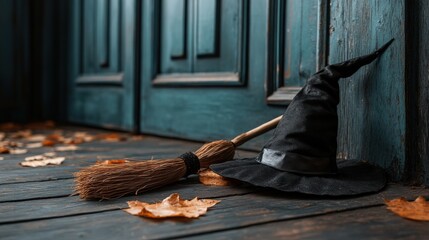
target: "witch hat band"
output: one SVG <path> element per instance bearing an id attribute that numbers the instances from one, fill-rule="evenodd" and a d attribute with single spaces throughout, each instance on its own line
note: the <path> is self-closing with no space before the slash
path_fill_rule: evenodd
<path id="1" fill-rule="evenodd" d="M 340 100 L 338 80 L 352 75 L 363 66 L 369 64 L 382 54 L 394 40 L 392 39 L 375 52 L 340 63 L 327 66 L 309 78 L 307 83 L 295 97 L 286 110 L 272 137 L 265 145 L 257 158 L 236 160 L 210 166 L 213 171 L 225 177 L 240 180 L 257 186 L 268 187 L 288 192 L 298 192 L 319 195 L 353 195 L 379 191 L 386 185 L 386 177 L 384 171 L 380 168 L 363 162 L 347 160 L 348 161 L 336 161 L 338 120 L 337 107 Z"/>

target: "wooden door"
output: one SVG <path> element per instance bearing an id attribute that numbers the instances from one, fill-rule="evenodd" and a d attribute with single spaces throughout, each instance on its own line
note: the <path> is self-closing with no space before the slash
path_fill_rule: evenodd
<path id="1" fill-rule="evenodd" d="M 145 0 L 143 3 L 142 22 L 141 109 L 140 121 L 141 131 L 155 134 L 200 140 L 208 140 L 231 137 L 256 126 L 281 114 L 287 104 L 305 82 L 306 77 L 314 73 L 322 62 L 319 57 L 323 52 L 323 44 L 325 25 L 320 23 L 319 18 L 325 17 L 326 1 L 303 1 L 298 0 L 282 1 L 204 0 Z"/>
<path id="2" fill-rule="evenodd" d="M 72 31 L 72 50 L 71 79 L 69 83 L 69 102 L 68 117 L 70 121 L 92 125 L 130 130 L 135 128 L 135 104 L 135 42 L 135 29 L 137 8 L 135 0 L 77 0 L 73 2 Z"/>

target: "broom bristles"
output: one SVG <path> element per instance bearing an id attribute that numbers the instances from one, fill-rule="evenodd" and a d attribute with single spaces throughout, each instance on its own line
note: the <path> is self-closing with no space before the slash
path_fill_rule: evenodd
<path id="1" fill-rule="evenodd" d="M 144 161 L 119 164 L 106 165 L 100 164 L 87 167 L 74 174 L 75 178 L 75 193 L 84 199 L 112 199 L 120 197 L 150 190 L 178 181 L 186 174 L 186 166 L 183 159 L 177 158 L 176 159 L 156 160 L 148 160 Z M 232 160 L 235 153 L 235 146 L 231 141 L 223 140 L 217 141 L 205 144 L 194 153 L 200 160 L 200 168 L 206 168 L 212 164 Z"/>
<path id="2" fill-rule="evenodd" d="M 138 162 L 131 162 L 122 164 L 106 165 L 95 165 L 85 168 L 74 174 L 75 178 L 75 193 L 80 195 L 82 199 L 112 199 L 121 197 L 127 195 L 136 194 L 163 186 L 177 181 L 186 174 L 186 167 L 183 159 L 177 158 L 178 159 L 156 160 L 150 160 Z"/>
<path id="3" fill-rule="evenodd" d="M 206 168 L 213 164 L 228 161 L 233 159 L 235 152 L 235 145 L 231 141 L 225 140 L 219 140 L 205 144 L 196 151 L 195 154 L 200 160 L 200 168 Z"/>

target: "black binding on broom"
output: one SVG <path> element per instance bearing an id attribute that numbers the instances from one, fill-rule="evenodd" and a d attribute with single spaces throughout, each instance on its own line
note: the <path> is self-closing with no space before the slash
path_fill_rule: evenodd
<path id="1" fill-rule="evenodd" d="M 186 167 L 186 172 L 185 177 L 189 176 L 189 175 L 197 173 L 200 168 L 200 163 L 199 159 L 196 155 L 191 152 L 187 152 L 179 156 L 179 158 L 183 159 L 185 163 Z"/>

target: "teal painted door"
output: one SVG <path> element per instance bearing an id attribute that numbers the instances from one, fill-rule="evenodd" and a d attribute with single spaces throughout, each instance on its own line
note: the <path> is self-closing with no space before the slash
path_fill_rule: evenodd
<path id="1" fill-rule="evenodd" d="M 140 99 L 141 107 L 140 124 L 142 132 L 189 139 L 208 140 L 228 138 L 250 129 L 281 114 L 288 103 L 305 82 L 306 77 L 314 73 L 323 62 L 317 57 L 324 53 L 324 44 L 319 44 L 324 38 L 327 1 L 303 1 L 299 0 L 281 1 L 203 0 L 144 0 L 142 8 L 142 32 L 141 95 Z M 259 147 L 264 140 L 253 141 L 253 146 Z"/>
<path id="2" fill-rule="evenodd" d="M 68 119 L 73 122 L 119 129 L 131 130 L 135 129 L 135 70 L 136 58 L 135 29 L 137 13 L 137 5 L 135 0 L 77 0 L 72 2 L 72 51 L 71 78 L 69 82 L 69 100 Z"/>

